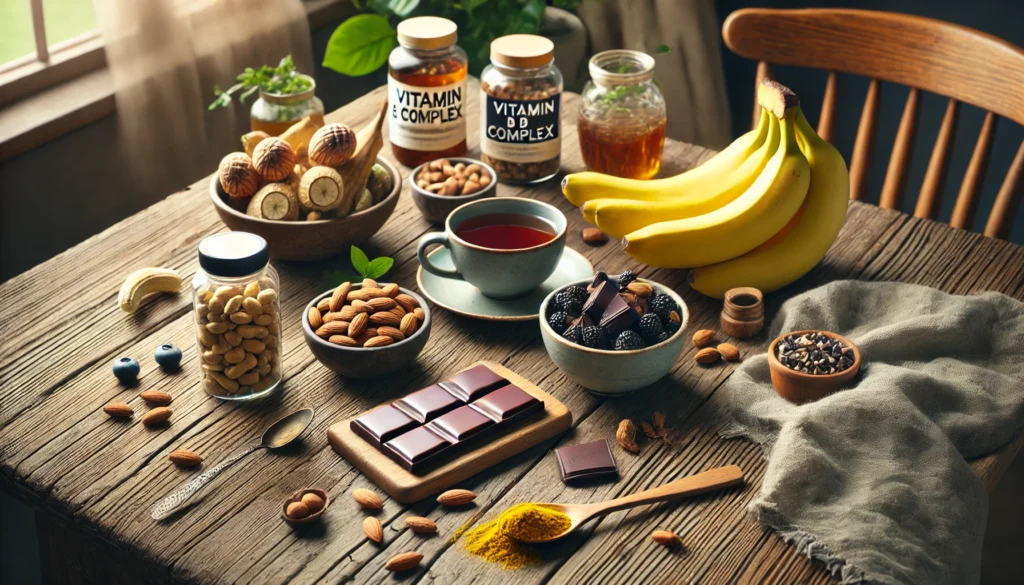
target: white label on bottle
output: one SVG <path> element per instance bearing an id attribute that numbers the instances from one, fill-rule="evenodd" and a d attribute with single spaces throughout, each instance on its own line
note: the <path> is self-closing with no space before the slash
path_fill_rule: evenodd
<path id="1" fill-rule="evenodd" d="M 481 90 L 480 103 L 485 107 L 481 120 L 481 151 L 489 157 L 515 163 L 530 163 L 547 161 L 559 156 L 561 148 L 560 139 L 560 93 L 541 100 L 508 100 L 494 97 Z"/>
<path id="2" fill-rule="evenodd" d="M 421 87 L 404 84 L 389 76 L 388 80 L 389 110 L 389 140 L 393 144 L 406 149 L 420 151 L 440 151 L 453 147 L 466 139 L 466 131 L 463 105 L 466 86 L 466 78 L 452 84 L 434 87 Z"/>

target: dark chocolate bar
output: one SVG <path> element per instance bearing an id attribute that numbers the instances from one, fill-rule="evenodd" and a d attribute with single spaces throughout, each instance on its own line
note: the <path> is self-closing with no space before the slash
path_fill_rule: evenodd
<path id="1" fill-rule="evenodd" d="M 567 482 L 580 479 L 615 475 L 619 473 L 607 439 L 564 447 L 556 449 L 556 456 L 560 466 L 563 481 Z"/>
<path id="2" fill-rule="evenodd" d="M 616 294 L 614 298 L 609 302 L 600 319 L 599 324 L 601 327 L 605 328 L 609 335 L 616 336 L 623 331 L 630 328 L 638 321 L 640 317 L 636 310 L 627 303 L 620 295 Z"/>
<path id="3" fill-rule="evenodd" d="M 517 425 L 534 414 L 544 410 L 544 403 L 484 366 L 480 365 L 458 374 L 450 380 L 421 389 L 390 404 L 371 411 L 353 420 L 350 425 L 354 432 L 407 470 L 417 474 Z"/>
<path id="4" fill-rule="evenodd" d="M 583 314 L 589 316 L 595 321 L 600 321 L 605 310 L 614 298 L 618 298 L 618 293 L 617 286 L 610 281 L 604 281 L 595 288 L 585 302 L 583 308 Z"/>

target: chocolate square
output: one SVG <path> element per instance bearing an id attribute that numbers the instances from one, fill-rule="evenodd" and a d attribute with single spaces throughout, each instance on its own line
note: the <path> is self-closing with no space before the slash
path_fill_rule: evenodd
<path id="1" fill-rule="evenodd" d="M 466 439 L 495 424 L 493 420 L 467 405 L 454 410 L 429 423 L 427 427 L 454 443 Z"/>
<path id="2" fill-rule="evenodd" d="M 425 427 L 418 427 L 395 438 L 385 443 L 384 447 L 393 457 L 397 455 L 400 460 L 404 460 L 410 467 L 420 461 L 448 447 L 450 442 Z"/>
<path id="3" fill-rule="evenodd" d="M 413 419 L 421 423 L 426 423 L 462 405 L 461 401 L 437 383 L 408 395 L 392 404 Z"/>
<path id="4" fill-rule="evenodd" d="M 599 321 L 599 325 L 605 329 L 613 338 L 623 331 L 631 327 L 638 322 L 640 317 L 636 310 L 632 307 L 620 296 L 617 294 L 608 305 Z"/>
<path id="5" fill-rule="evenodd" d="M 373 443 L 383 443 L 417 426 L 417 422 L 391 405 L 387 405 L 373 410 L 355 419 L 350 423 L 350 427 L 356 434 Z"/>
<path id="6" fill-rule="evenodd" d="M 509 384 L 472 403 L 472 407 L 498 422 L 506 420 L 526 410 L 535 405 L 543 405 L 540 401 L 515 385 Z"/>
<path id="7" fill-rule="evenodd" d="M 484 365 L 478 365 L 456 375 L 448 382 L 443 384 L 447 389 L 464 402 L 471 402 L 496 389 L 509 383 L 503 378 Z"/>
<path id="8" fill-rule="evenodd" d="M 595 321 L 599 321 L 607 308 L 614 298 L 618 298 L 618 291 L 616 285 L 608 280 L 599 284 L 591 293 L 585 302 L 583 308 L 584 315 L 588 315 Z"/>
<path id="9" fill-rule="evenodd" d="M 563 482 L 587 478 L 617 475 L 618 470 L 607 439 L 564 447 L 556 449 L 556 454 L 561 470 Z"/>

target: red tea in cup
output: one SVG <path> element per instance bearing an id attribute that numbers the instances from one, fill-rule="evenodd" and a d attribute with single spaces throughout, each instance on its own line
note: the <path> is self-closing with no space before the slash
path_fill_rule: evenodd
<path id="1" fill-rule="evenodd" d="M 551 242 L 557 235 L 557 231 L 553 225 L 543 219 L 531 215 L 508 213 L 496 213 L 469 218 L 459 224 L 454 231 L 456 236 L 468 243 L 481 247 L 499 250 L 516 250 L 530 248 Z"/>

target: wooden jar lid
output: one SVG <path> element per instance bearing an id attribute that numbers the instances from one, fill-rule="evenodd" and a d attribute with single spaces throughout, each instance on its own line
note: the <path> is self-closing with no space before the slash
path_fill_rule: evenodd
<path id="1" fill-rule="evenodd" d="M 406 19 L 397 25 L 397 37 L 400 44 L 409 48 L 430 50 L 444 48 L 455 44 L 457 40 L 457 26 L 453 21 L 440 17 L 425 16 Z"/>
<path id="2" fill-rule="evenodd" d="M 515 34 L 501 37 L 492 41 L 491 46 L 490 58 L 493 63 L 515 68 L 530 69 L 542 67 L 551 63 L 554 57 L 554 45 L 552 41 L 542 36 L 526 34 Z"/>

